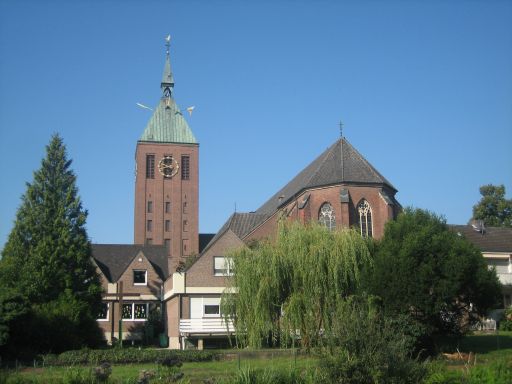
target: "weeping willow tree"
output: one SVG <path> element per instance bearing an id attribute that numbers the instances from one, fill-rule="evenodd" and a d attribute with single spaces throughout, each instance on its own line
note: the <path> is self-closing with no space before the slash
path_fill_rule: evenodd
<path id="1" fill-rule="evenodd" d="M 281 223 L 275 241 L 263 241 L 250 248 L 244 247 L 230 254 L 235 272 L 228 282 L 229 288 L 222 301 L 223 313 L 234 322 L 237 332 L 237 340 L 243 345 L 261 347 L 263 343 L 270 345 L 280 345 L 294 343 L 296 339 L 305 349 L 322 343 L 322 335 L 331 334 L 339 306 L 344 299 L 357 291 L 363 270 L 371 264 L 370 256 L 365 240 L 356 232 L 352 230 L 331 231 L 317 224 Z"/>

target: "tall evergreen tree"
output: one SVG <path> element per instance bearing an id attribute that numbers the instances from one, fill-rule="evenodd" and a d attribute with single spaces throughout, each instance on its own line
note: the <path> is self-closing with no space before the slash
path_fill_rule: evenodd
<path id="1" fill-rule="evenodd" d="M 17 213 L 15 223 L 2 253 L 2 259 L 0 263 L 0 287 L 17 291 L 30 303 L 33 315 L 45 317 L 49 327 L 57 326 L 64 327 L 67 320 L 74 324 L 73 329 L 90 329 L 90 319 L 94 319 L 101 301 L 101 288 L 95 268 L 91 260 L 91 249 L 85 227 L 87 211 L 83 209 L 76 185 L 76 177 L 70 167 L 72 161 L 68 159 L 62 138 L 55 134 L 46 148 L 46 156 L 42 161 L 41 168 L 34 173 L 33 183 L 27 183 L 27 189 Z M 45 341 L 43 348 L 55 349 L 51 341 Z M 82 344 L 88 341 L 73 336 L 68 338 Z M 84 326 L 84 322 L 89 322 L 89 326 Z M 61 320 L 54 321 L 48 318 Z"/>

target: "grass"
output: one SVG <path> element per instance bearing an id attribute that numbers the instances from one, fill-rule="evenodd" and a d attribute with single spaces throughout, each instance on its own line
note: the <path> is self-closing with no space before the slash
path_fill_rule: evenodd
<path id="1" fill-rule="evenodd" d="M 232 358 L 219 361 L 184 363 L 181 370 L 185 375 L 185 379 L 189 379 L 191 384 L 199 383 L 203 383 L 203 380 L 214 377 L 215 379 L 225 378 L 237 372 L 239 368 L 242 369 L 249 367 L 256 368 L 266 368 L 270 366 L 276 369 L 295 367 L 298 369 L 313 367 L 317 366 L 317 359 L 309 356 L 298 356 L 295 358 L 291 351 L 286 354 L 281 354 L 274 356 L 266 354 L 264 358 L 252 355 L 248 355 L 242 352 L 238 360 L 238 354 L 231 352 Z M 21 369 L 16 373 L 12 371 L 11 375 L 31 383 L 56 383 L 63 382 L 64 377 L 74 370 L 79 370 L 85 374 L 89 372 L 91 367 L 58 367 L 36 368 L 25 368 Z M 145 370 L 151 370 L 158 371 L 158 364 L 127 364 L 125 365 L 116 365 L 112 367 L 112 373 L 110 383 L 132 383 L 138 376 L 140 371 Z"/>
<path id="2" fill-rule="evenodd" d="M 286 369 L 291 368 L 304 369 L 317 367 L 318 358 L 310 356 L 294 355 L 293 351 L 278 351 L 274 350 L 252 351 L 229 350 L 224 352 L 226 356 L 220 361 L 198 362 L 184 363 L 181 369 L 191 384 L 202 383 L 204 379 L 213 378 L 218 379 L 230 377 L 241 369 L 250 368 L 263 368 Z M 467 353 L 472 352 L 477 354 L 477 367 L 485 367 L 494 364 L 500 360 L 507 359 L 512 362 L 512 331 L 506 332 L 501 331 L 497 334 L 476 334 L 465 337 L 452 347 L 452 353 L 456 350 Z M 25 382 L 34 383 L 65 383 L 65 377 L 78 370 L 86 375 L 93 367 L 83 366 L 68 367 L 24 368 L 10 374 L 15 383 Z M 110 383 L 134 383 L 141 370 L 151 370 L 158 371 L 159 367 L 155 364 L 149 363 L 145 364 L 135 364 L 113 365 Z M 458 370 L 463 369 L 463 362 L 450 362 L 445 365 L 449 370 Z M 0 370 L 0 384 L 3 384 L 2 377 Z"/>

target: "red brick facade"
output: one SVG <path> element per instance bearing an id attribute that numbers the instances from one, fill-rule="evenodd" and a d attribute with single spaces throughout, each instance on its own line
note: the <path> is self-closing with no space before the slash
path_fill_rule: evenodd
<path id="1" fill-rule="evenodd" d="M 183 257 L 199 254 L 198 237 L 198 186 L 199 170 L 198 145 L 194 144 L 179 144 L 138 142 L 136 152 L 136 164 L 137 170 L 135 188 L 134 244 L 150 244 L 161 245 L 170 244 L 169 253 L 170 260 L 169 268 L 174 271 L 177 264 Z M 169 178 L 164 177 L 159 170 L 159 163 L 165 156 L 171 156 L 175 159 L 179 166 L 176 174 Z M 182 159 L 185 155 L 189 158 L 189 172 L 188 179 L 182 178 Z M 153 177 L 147 176 L 147 163 L 148 155 L 154 156 Z"/>

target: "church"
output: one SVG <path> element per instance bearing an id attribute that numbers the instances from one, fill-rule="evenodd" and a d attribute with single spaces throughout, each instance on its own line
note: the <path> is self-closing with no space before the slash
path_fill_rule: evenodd
<path id="1" fill-rule="evenodd" d="M 271 237 L 276 232 L 278 221 L 283 219 L 296 220 L 305 223 L 315 220 L 331 230 L 338 228 L 356 228 L 362 236 L 379 238 L 383 235 L 385 222 L 394 219 L 402 209 L 395 197 L 398 190 L 343 137 L 337 140 L 262 205 L 253 212 L 232 214 L 215 235 L 199 234 L 199 144 L 174 99 L 174 80 L 168 40 L 163 74 L 160 86 L 161 98 L 136 144 L 136 167 L 133 245 L 115 245 L 93 244 L 93 257 L 104 289 L 103 308 L 97 320 L 109 344 L 119 339 L 137 341 L 142 339 L 144 326 L 153 311 L 158 311 L 164 316 L 163 345 L 175 349 L 195 348 L 202 349 L 224 342 L 234 331 L 233 325 L 225 323 L 220 310 L 220 298 L 226 287 L 226 278 L 232 274 L 228 255 L 231 250 L 245 246 L 255 240 Z"/>

